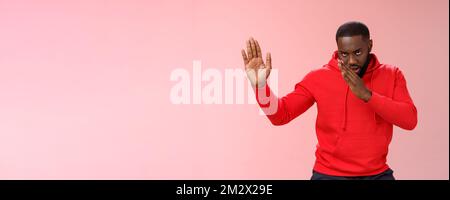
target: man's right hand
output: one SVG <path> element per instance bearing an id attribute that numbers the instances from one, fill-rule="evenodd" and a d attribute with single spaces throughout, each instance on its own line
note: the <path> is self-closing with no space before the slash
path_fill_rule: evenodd
<path id="1" fill-rule="evenodd" d="M 271 54 L 268 52 L 266 56 L 266 63 L 263 62 L 261 49 L 257 40 L 250 38 L 247 42 L 247 53 L 243 48 L 241 51 L 244 62 L 246 74 L 251 83 L 255 87 L 260 88 L 265 86 L 267 78 L 269 77 L 272 68 L 271 63 Z"/>

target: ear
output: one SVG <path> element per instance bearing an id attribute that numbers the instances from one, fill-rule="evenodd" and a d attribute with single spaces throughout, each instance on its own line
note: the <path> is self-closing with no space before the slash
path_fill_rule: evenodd
<path id="1" fill-rule="evenodd" d="M 371 38 L 369 41 L 368 47 L 369 45 L 369 54 L 371 51 L 373 46 L 373 42 Z"/>

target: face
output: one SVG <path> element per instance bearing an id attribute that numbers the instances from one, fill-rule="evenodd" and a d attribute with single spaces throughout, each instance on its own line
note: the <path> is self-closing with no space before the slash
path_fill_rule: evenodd
<path id="1" fill-rule="evenodd" d="M 367 59 L 372 47 L 372 40 L 365 39 L 360 34 L 356 36 L 342 37 L 338 38 L 337 44 L 338 46 L 338 51 L 339 59 L 341 59 L 345 65 L 346 65 L 356 73 L 358 73 L 364 65 Z"/>

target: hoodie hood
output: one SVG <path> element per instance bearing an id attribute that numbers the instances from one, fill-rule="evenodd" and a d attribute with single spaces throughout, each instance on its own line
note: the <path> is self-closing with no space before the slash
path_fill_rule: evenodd
<path id="1" fill-rule="evenodd" d="M 363 77 L 368 76 L 370 76 L 370 83 L 369 81 L 370 86 L 368 86 L 368 89 L 371 90 L 373 89 L 373 79 L 375 71 L 381 66 L 375 54 L 371 53 L 369 54 L 370 58 L 370 61 L 367 67 L 367 69 Z M 344 131 L 346 130 L 347 122 L 347 111 L 348 103 L 347 103 L 349 91 L 350 90 L 348 85 L 347 84 L 346 89 L 345 96 L 343 96 L 344 100 L 344 110 L 342 118 L 343 118 L 342 124 L 341 126 Z M 328 63 L 329 64 L 323 67 L 327 67 L 333 70 L 340 72 L 340 70 L 338 64 L 338 51 L 335 51 L 332 56 L 332 57 Z M 379 123 L 375 113 L 373 117 L 377 123 Z"/>

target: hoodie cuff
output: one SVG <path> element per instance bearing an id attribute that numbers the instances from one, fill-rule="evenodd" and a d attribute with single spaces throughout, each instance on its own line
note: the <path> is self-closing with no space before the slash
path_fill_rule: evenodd
<path id="1" fill-rule="evenodd" d="M 265 86 L 259 88 L 257 87 L 253 87 L 254 90 L 256 94 L 256 98 L 257 102 L 261 108 L 269 106 L 270 96 L 271 93 L 270 88 L 266 83 Z"/>
<path id="2" fill-rule="evenodd" d="M 372 94 L 371 97 L 367 103 L 370 106 L 376 110 L 377 110 L 381 109 L 384 105 L 384 96 L 381 95 L 373 91 L 372 90 Z"/>

